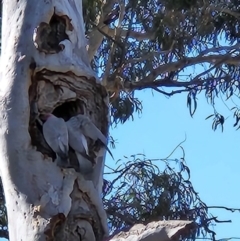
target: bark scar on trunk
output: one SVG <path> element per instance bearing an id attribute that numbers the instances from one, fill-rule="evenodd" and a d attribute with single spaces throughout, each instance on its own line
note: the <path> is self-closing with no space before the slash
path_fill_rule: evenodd
<path id="1" fill-rule="evenodd" d="M 29 100 L 31 108 L 29 124 L 29 132 L 31 137 L 32 145 L 45 156 L 50 157 L 54 161 L 56 157 L 55 153 L 51 150 L 44 139 L 42 132 L 42 127 L 36 119 L 36 115 L 43 113 L 52 113 L 56 116 L 62 118 L 66 121 L 78 114 L 83 114 L 88 116 L 102 132 L 104 135 L 108 135 L 108 104 L 108 97 L 106 89 L 96 82 L 95 78 L 89 78 L 75 75 L 71 72 L 63 73 L 46 69 L 39 71 L 35 69 L 31 79 L 32 83 L 29 89 Z M 108 228 L 106 224 L 107 217 L 102 205 L 102 201 L 100 196 L 101 188 L 102 168 L 93 168 L 93 173 L 88 176 L 83 176 L 77 172 L 81 172 L 75 152 L 70 147 L 69 156 L 70 162 L 75 171 L 73 169 L 73 177 L 79 178 L 74 187 L 64 184 L 70 177 L 67 170 L 63 171 L 62 192 L 62 196 L 59 196 L 60 203 L 57 207 L 57 210 L 65 215 L 66 219 L 56 230 L 60 229 L 63 230 L 68 227 L 73 220 L 76 227 L 75 236 L 81 230 L 86 230 L 86 235 L 90 236 L 94 234 L 95 237 L 101 237 L 108 234 Z M 89 143 L 89 149 L 90 155 L 94 158 L 103 166 L 104 162 L 101 157 L 102 153 L 101 147 L 96 143 Z M 60 234 L 54 235 L 55 225 L 51 230 L 47 228 L 48 240 L 55 240 Z M 38 215 L 41 215 L 50 204 L 46 206 L 36 203 Z M 87 202 L 85 212 L 86 216 L 82 216 L 79 208 L 82 202 Z M 70 192 L 76 190 L 81 190 L 82 194 L 76 198 Z M 88 215 L 89 209 L 94 215 L 94 220 Z M 71 206 L 71 202 L 80 204 L 76 206 L 73 203 L 71 209 L 66 208 Z M 93 226 L 93 230 L 89 227 Z M 90 226 L 85 223 L 88 222 Z"/>
<path id="2" fill-rule="evenodd" d="M 9 219 L 10 240 L 14 241 L 23 240 L 66 240 L 77 241 L 84 236 L 85 240 L 100 241 L 104 235 L 108 235 L 107 217 L 102 203 L 101 194 L 103 171 L 105 156 L 105 149 L 89 142 L 89 148 L 96 156 L 96 167 L 89 176 L 76 172 L 73 168 L 61 169 L 54 162 L 56 155 L 49 147 L 43 137 L 41 124 L 38 120 L 39 114 L 52 113 L 66 120 L 78 113 L 88 116 L 91 120 L 104 135 L 108 135 L 109 120 L 108 109 L 108 97 L 107 92 L 94 72 L 91 67 L 86 48 L 85 30 L 82 15 L 82 0 L 23 1 L 19 0 L 17 4 L 11 1 L 4 1 L 3 5 L 6 12 L 3 17 L 3 40 L 4 58 L 2 75 L 5 80 L 0 92 L 4 102 L 1 106 L 1 129 L 2 141 L 0 148 L 2 159 L 2 178 L 5 189 Z M 70 159 L 74 161 L 73 153 L 69 152 Z M 17 23 L 13 19 L 17 19 Z"/>
<path id="3" fill-rule="evenodd" d="M 64 214 L 62 213 L 58 213 L 58 214 L 54 216 L 50 219 L 49 223 L 46 227 L 45 232 L 44 232 L 46 236 L 46 240 L 49 241 L 54 241 L 55 239 L 55 234 L 63 223 L 65 222 L 66 218 Z"/>
<path id="4" fill-rule="evenodd" d="M 71 23 L 69 18 L 65 15 L 66 16 L 59 16 L 55 14 L 54 14 L 49 22 L 50 23 L 42 22 L 35 28 L 33 36 L 33 40 L 34 44 L 38 51 L 43 52 L 46 54 L 54 54 L 59 52 L 63 50 L 65 47 L 61 42 L 65 40 L 69 40 L 69 38 L 66 32 L 68 31 L 72 31 L 73 27 Z"/>
<path id="5" fill-rule="evenodd" d="M 58 117 L 63 118 L 66 122 L 72 117 L 78 114 L 83 114 L 89 116 L 96 124 L 103 134 L 107 135 L 108 122 L 101 121 L 105 119 L 103 114 L 108 115 L 108 109 L 103 99 L 107 98 L 107 93 L 104 87 L 96 83 L 94 78 L 90 79 L 76 76 L 70 73 L 61 73 L 53 72 L 45 69 L 36 73 L 32 77 L 32 84 L 29 89 L 29 95 L 31 111 L 29 130 L 33 146 L 36 146 L 38 151 L 40 151 L 44 156 L 48 156 L 55 160 L 56 156 L 46 142 L 43 136 L 42 127 L 38 120 L 37 115 L 44 113 L 51 113 Z M 89 139 L 88 141 L 90 158 L 94 164 L 97 157 L 96 153 L 100 152 L 101 146 L 101 142 L 93 142 Z M 79 172 L 79 164 L 74 151 L 70 148 L 69 154 L 71 166 L 77 171 Z M 95 107 L 96 104 L 98 108 L 96 112 Z M 103 110 L 101 106 L 105 107 Z M 98 123 L 102 124 L 100 127 Z M 98 93 L 97 95 L 93 93 Z"/>

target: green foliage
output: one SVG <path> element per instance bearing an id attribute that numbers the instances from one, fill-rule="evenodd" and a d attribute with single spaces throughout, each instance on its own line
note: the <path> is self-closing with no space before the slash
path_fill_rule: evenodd
<path id="1" fill-rule="evenodd" d="M 125 12 L 120 27 L 128 32 L 118 36 L 105 36 L 92 61 L 93 69 L 101 75 L 103 73 L 107 74 L 109 82 L 121 79 L 120 93 L 111 103 L 111 115 L 113 124 L 124 123 L 132 117 L 134 112 L 141 113 L 142 109 L 142 102 L 134 97 L 134 91 L 149 88 L 168 96 L 183 92 L 187 92 L 187 106 L 192 117 L 197 110 L 197 98 L 201 93 L 205 94 L 206 99 L 213 107 L 214 113 L 205 119 L 213 119 L 212 129 L 216 130 L 219 126 L 223 129 L 225 117 L 217 111 L 214 101 L 222 95 L 226 97 L 226 101 L 231 100 L 233 96 L 239 97 L 240 84 L 239 79 L 240 72 L 239 63 L 239 46 L 240 34 L 239 30 L 240 18 L 240 0 L 223 1 L 217 0 L 132 0 L 125 2 Z M 104 191 L 104 204 L 109 216 L 112 231 L 131 226 L 137 222 L 147 223 L 154 220 L 165 219 L 190 219 L 196 221 L 198 227 L 197 231 L 186 238 L 194 239 L 201 234 L 215 236 L 210 227 L 217 218 L 212 218 L 208 211 L 208 207 L 200 198 L 198 194 L 194 189 L 190 180 L 190 171 L 183 158 L 175 161 L 180 168 L 176 169 L 170 164 L 170 160 L 158 160 L 158 164 L 165 163 L 161 171 L 154 162 L 140 155 L 134 155 L 110 173 L 114 175 L 114 180 L 106 183 Z M 104 10 L 104 1 L 96 0 L 83 0 L 83 14 L 86 30 L 86 35 L 95 30 L 96 19 Z M 8 238 L 6 209 L 4 202 L 3 190 L 0 189 L 0 236 Z M 235 104 L 231 110 L 235 119 L 234 127 L 240 128 L 240 108 Z M 111 62 L 111 67 L 109 73 L 105 72 L 109 58 Z M 108 27 L 116 29 L 117 21 Z M 200 72 L 195 71 L 195 66 L 201 66 Z"/>
<path id="2" fill-rule="evenodd" d="M 193 232 L 182 238 L 186 239 L 194 239 L 202 235 L 206 237 L 214 238 L 215 234 L 211 229 L 214 222 L 206 204 L 200 198 L 198 194 L 195 190 L 190 180 L 190 171 L 184 159 L 184 157 L 178 160 L 163 159 L 155 160 L 149 160 L 143 155 L 133 155 L 124 161 L 115 169 L 104 175 L 113 181 L 105 181 L 104 194 L 104 205 L 107 212 L 112 233 L 124 228 L 128 228 L 137 223 L 141 223 L 146 224 L 152 221 L 161 220 L 194 220 L 197 224 L 197 229 Z M 159 165 L 162 167 L 160 171 Z"/>
<path id="3" fill-rule="evenodd" d="M 6 210 L 4 194 L 3 189 L 1 178 L 0 179 L 0 237 L 2 237 L 8 239 L 8 229 L 7 214 L 7 210 Z"/>
<path id="4" fill-rule="evenodd" d="M 239 97 L 240 86 L 239 81 L 240 70 L 239 65 L 239 42 L 240 34 L 239 30 L 240 16 L 240 1 L 200 0 L 201 1 L 189 0 L 179 0 L 175 1 L 171 0 L 141 0 L 137 1 L 125 1 L 125 13 L 120 26 L 128 32 L 118 38 L 114 38 L 117 36 L 105 37 L 95 56 L 93 61 L 95 70 L 99 73 L 105 73 L 109 57 L 111 60 L 111 68 L 108 74 L 110 82 L 118 76 L 123 80 L 121 91 L 129 95 L 133 95 L 134 91 L 149 88 L 169 96 L 179 93 L 186 92 L 189 111 L 191 116 L 195 113 L 197 106 L 197 96 L 203 92 L 208 102 L 216 109 L 215 101 L 221 94 L 229 100 L 235 95 Z M 132 115 L 113 115 L 113 121 L 124 123 L 127 117 Z M 115 102 L 112 106 L 112 113 L 118 111 Z M 118 23 L 117 21 L 109 27 L 114 29 Z M 112 39 L 115 39 L 114 48 Z M 197 72 L 195 68 L 199 69 Z M 169 93 L 167 89 L 171 90 Z"/>
<path id="5" fill-rule="evenodd" d="M 86 34 L 93 26 L 92 22 L 93 23 L 95 23 L 96 18 L 98 15 L 102 10 L 102 2 L 97 0 L 83 0 L 82 5 L 83 3 L 83 16 L 85 24 Z"/>
<path id="6" fill-rule="evenodd" d="M 139 114 L 142 112 L 142 103 L 137 99 L 131 96 L 126 95 L 122 95 L 122 96 L 115 99 L 113 103 L 112 101 L 111 107 L 111 111 L 112 123 L 116 124 L 121 123 L 123 124 L 124 123 L 131 117 L 133 121 L 133 113 L 136 112 Z"/>
<path id="7" fill-rule="evenodd" d="M 206 120 L 210 118 L 213 118 L 212 129 L 215 131 L 218 127 L 219 125 L 221 128 L 223 132 L 223 125 L 225 120 L 224 116 L 220 114 L 215 111 L 215 113 L 207 117 L 206 116 Z"/>

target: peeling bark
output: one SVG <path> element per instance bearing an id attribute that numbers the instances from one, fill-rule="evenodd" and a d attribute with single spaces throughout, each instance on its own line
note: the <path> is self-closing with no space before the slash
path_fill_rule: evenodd
<path id="1" fill-rule="evenodd" d="M 50 113 L 62 118 L 66 121 L 71 117 L 80 113 L 88 116 L 101 131 L 104 135 L 108 136 L 108 97 L 107 92 L 95 75 L 90 66 L 86 46 L 81 1 L 47 0 L 20 0 L 16 1 L 3 1 L 3 8 L 1 76 L 0 89 L 0 140 L 1 172 L 7 207 L 9 224 L 9 235 L 11 241 L 70 240 L 99 240 L 108 235 L 108 229 L 106 221 L 106 214 L 103 208 L 101 197 L 102 180 L 105 152 L 97 143 L 88 143 L 91 154 L 97 163 L 90 174 L 84 176 L 79 168 L 74 151 L 70 150 L 69 155 L 72 168 L 66 169 L 60 169 L 54 161 L 56 157 L 43 138 L 41 125 L 39 121 L 39 114 Z"/>
<path id="2" fill-rule="evenodd" d="M 164 221 L 152 222 L 146 225 L 141 224 L 137 224 L 133 226 L 130 230 L 121 232 L 116 235 L 115 236 L 108 239 L 108 240 L 113 241 L 128 241 L 132 240 L 137 241 L 164 241 L 179 240 L 192 232 L 194 232 L 197 226 L 196 225 L 193 221 L 170 220 L 168 221 Z"/>

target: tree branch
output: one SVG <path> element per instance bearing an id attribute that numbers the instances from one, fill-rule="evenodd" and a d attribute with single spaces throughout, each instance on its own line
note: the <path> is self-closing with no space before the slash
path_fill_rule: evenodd
<path id="1" fill-rule="evenodd" d="M 124 89 L 123 90 L 125 89 L 129 91 L 140 90 L 148 88 L 152 88 L 153 89 L 161 87 L 187 87 L 188 82 L 182 82 L 174 81 L 168 78 L 163 78 L 165 79 L 159 79 L 155 81 L 149 82 L 142 81 L 134 82 L 124 82 L 124 86 L 123 84 Z M 168 94 L 164 92 L 164 94 Z"/>
<path id="2" fill-rule="evenodd" d="M 103 23 L 104 19 L 104 18 L 108 12 L 110 12 L 114 4 L 118 2 L 117 0 L 112 0 L 105 4 L 103 12 L 99 18 L 99 22 L 95 28 L 93 29 L 89 35 L 89 42 L 88 53 L 90 61 L 92 60 L 94 55 L 103 41 L 104 36 L 109 36 L 109 38 L 115 39 L 116 32 L 116 28 L 112 29 Z M 118 27 L 119 36 L 124 37 L 122 38 L 128 37 L 133 38 L 139 41 L 146 40 L 154 40 L 155 38 L 155 31 L 147 32 L 138 32 L 131 30 L 126 30 L 122 28 L 119 28 L 122 22 L 124 16 L 120 17 Z M 124 12 L 123 10 L 122 13 Z"/>
<path id="3" fill-rule="evenodd" d="M 240 208 L 230 208 L 223 206 L 207 206 L 208 210 L 209 208 L 216 209 L 225 209 L 225 210 L 233 212 L 238 211 L 240 212 Z"/>
<path id="4" fill-rule="evenodd" d="M 131 240 L 145 241 L 156 240 L 169 241 L 174 239 L 178 240 L 179 239 L 181 235 L 188 233 L 192 230 L 194 230 L 197 226 L 194 222 L 190 221 L 183 221 L 171 220 L 169 221 L 161 221 L 148 223 L 147 225 L 139 224 L 134 225 L 131 229 L 127 231 L 123 231 L 119 233 L 113 237 L 111 237 L 106 240 L 112 241 L 116 241 L 121 239 L 126 240 L 126 239 Z"/>
<path id="5" fill-rule="evenodd" d="M 169 50 L 159 51 L 153 51 L 149 53 L 141 53 L 143 54 L 139 57 L 130 59 L 125 61 L 124 65 L 126 66 L 126 65 L 135 63 L 139 62 L 137 63 L 147 60 L 152 60 L 153 57 L 162 55 L 163 54 L 169 54 L 172 50 L 175 42 L 173 41 L 172 45 Z"/>
<path id="6" fill-rule="evenodd" d="M 120 33 L 121 37 L 125 37 L 127 36 L 135 39 L 139 41 L 146 40 L 154 40 L 155 38 L 155 33 L 154 31 L 148 32 L 138 32 L 131 30 L 127 30 L 121 29 Z M 113 37 L 115 33 L 115 30 L 109 28 L 108 33 L 109 35 Z"/>
<path id="7" fill-rule="evenodd" d="M 214 55 L 202 56 L 201 58 L 200 56 L 194 57 L 187 57 L 178 61 L 165 64 L 161 65 L 155 69 L 153 69 L 149 75 L 141 80 L 139 81 L 148 82 L 154 81 L 155 78 L 161 74 L 169 72 L 177 71 L 184 68 L 194 65 L 204 63 L 216 64 L 219 62 L 224 62 L 225 64 L 229 64 L 233 65 L 238 66 L 240 65 L 240 57 L 238 56 L 234 56 L 234 57 L 231 54 L 227 55 L 218 55 L 220 56 Z"/>
<path id="8" fill-rule="evenodd" d="M 99 22 L 97 25 L 97 27 L 93 28 L 89 35 L 89 41 L 88 54 L 90 61 L 92 60 L 96 52 L 101 44 L 103 40 L 104 36 L 103 34 L 99 32 L 98 28 L 100 29 L 107 34 L 108 34 L 109 27 L 103 23 L 105 17 L 112 9 L 114 5 L 114 4 L 118 2 L 118 0 L 108 0 L 106 4 L 104 5 L 102 14 L 101 14 L 99 18 Z"/>
<path id="9" fill-rule="evenodd" d="M 129 91 L 129 92 L 137 90 L 141 90 L 149 88 L 154 90 L 169 97 L 179 93 L 187 92 L 192 89 L 193 89 L 195 85 L 201 86 L 202 84 L 214 79 L 215 78 L 203 79 L 205 80 L 197 79 L 193 82 L 191 81 L 185 82 L 172 80 L 172 79 L 168 77 L 163 79 L 158 79 L 154 81 L 150 82 L 145 82 L 141 81 L 135 82 L 129 82 L 125 81 L 121 90 L 124 91 Z M 174 88 L 180 88 L 182 87 L 183 89 L 174 90 L 170 92 L 166 92 L 162 90 L 158 89 L 163 87 Z M 224 80 L 228 80 L 227 76 Z M 231 80 L 231 78 L 228 79 Z"/>
<path id="10" fill-rule="evenodd" d="M 168 96 L 171 96 L 177 93 L 187 92 L 192 85 L 201 85 L 203 81 L 200 77 L 208 73 L 220 65 L 224 63 L 235 65 L 239 65 L 240 56 L 232 56 L 233 53 L 239 50 L 234 48 L 228 49 L 228 53 L 230 54 L 224 55 L 218 55 L 220 56 L 214 55 L 202 56 L 202 55 L 194 57 L 188 57 L 178 61 L 165 64 L 161 65 L 155 69 L 153 69 L 149 75 L 139 81 L 132 82 L 130 81 L 125 81 L 122 85 L 122 90 L 130 91 L 146 89 L 147 88 L 151 88 L 158 92 Z M 205 62 L 213 64 L 210 68 L 194 77 L 191 81 L 186 82 L 182 82 L 174 80 L 173 81 L 171 77 L 167 77 L 163 79 L 155 79 L 160 75 L 169 72 L 179 71 L 184 68 L 194 65 L 203 63 Z M 159 87 L 173 87 L 171 88 L 180 87 L 184 87 L 185 89 L 170 92 L 170 93 L 160 90 Z M 205 54 L 213 51 L 217 51 L 215 48 L 213 49 L 209 49 L 210 52 L 206 51 Z M 209 81 L 206 79 L 204 79 L 204 82 Z M 236 47 L 236 45 L 232 47 Z"/>
<path id="11" fill-rule="evenodd" d="M 240 44 L 236 44 L 236 45 L 229 47 L 228 46 L 216 48 L 212 48 L 207 50 L 195 57 L 187 57 L 174 62 L 163 64 L 154 69 L 151 70 L 149 75 L 145 77 L 138 81 L 126 81 L 120 86 L 120 90 L 132 91 L 137 90 L 141 90 L 147 88 L 151 88 L 160 93 L 170 96 L 177 93 L 181 93 L 188 90 L 185 89 L 174 91 L 168 93 L 158 89 L 158 87 L 183 87 L 187 88 L 194 84 L 200 84 L 201 86 L 202 81 L 200 77 L 224 63 L 235 65 L 239 65 L 240 56 L 233 56 L 233 53 L 237 54 L 236 53 Z M 159 75 L 166 73 L 179 71 L 187 67 L 194 65 L 200 64 L 203 63 L 209 63 L 213 65 L 205 71 L 194 77 L 191 81 L 187 82 L 183 82 L 175 81 L 168 77 L 163 79 L 156 79 Z M 137 62 L 140 63 L 143 61 L 151 59 L 153 56 L 157 55 L 157 52 L 152 52 L 135 59 L 126 60 L 124 64 L 125 66 L 130 63 L 133 64 Z M 219 55 L 213 55 L 202 56 L 212 52 L 222 51 L 224 50 L 229 54 Z M 172 51 L 172 47 L 167 51 L 158 52 L 160 54 L 166 54 Z M 111 81 L 108 81 L 107 89 L 112 89 L 111 84 L 115 82 Z M 109 78 L 111 78 L 112 74 Z"/>
<path id="12" fill-rule="evenodd" d="M 215 52 L 218 54 L 222 51 L 228 52 L 232 51 L 236 51 L 237 49 L 239 52 L 240 46 L 240 45 L 238 42 L 237 44 L 230 46 L 223 46 L 210 48 L 203 51 L 199 54 L 199 56 L 203 56 L 208 54 L 212 52 L 212 53 Z"/>
<path id="13" fill-rule="evenodd" d="M 121 24 L 123 20 L 125 12 L 125 3 L 126 2 L 123 1 L 119 2 L 120 10 L 119 19 L 117 28 L 114 29 L 115 35 L 114 33 L 113 39 L 114 37 L 115 42 L 113 42 L 111 48 L 109 56 L 105 69 L 105 73 L 104 73 L 102 81 L 103 85 L 107 85 L 107 79 L 111 69 L 113 57 L 113 55 L 117 46 L 117 43 L 120 43 L 120 39 L 121 29 Z"/>
<path id="14" fill-rule="evenodd" d="M 222 5 L 222 7 L 218 5 L 219 6 L 214 5 L 210 5 L 209 8 L 209 9 L 213 11 L 217 11 L 221 13 L 226 13 L 236 18 L 237 19 L 239 19 L 240 18 L 240 14 L 237 12 L 233 11 L 229 9 L 225 6 Z"/>
<path id="15" fill-rule="evenodd" d="M 104 23 L 99 23 L 96 27 L 96 28 L 92 30 L 92 31 L 89 35 L 89 43 L 88 54 L 91 61 L 93 57 L 96 51 L 97 51 L 103 40 L 104 36 L 110 39 L 114 42 L 114 38 L 116 34 L 116 29 L 111 29 L 106 25 L 102 24 Z M 121 37 L 125 37 L 127 36 L 133 38 L 134 38 L 139 41 L 146 40 L 154 40 L 155 36 L 155 33 L 153 32 L 147 32 L 145 33 L 137 32 L 130 30 L 125 30 L 121 29 L 119 30 L 119 34 Z M 103 20 L 102 16 L 101 19 L 102 20 Z"/>

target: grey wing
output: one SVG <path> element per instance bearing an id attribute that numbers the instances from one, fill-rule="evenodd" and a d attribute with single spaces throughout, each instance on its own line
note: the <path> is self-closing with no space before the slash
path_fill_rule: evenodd
<path id="1" fill-rule="evenodd" d="M 97 134 L 98 139 L 102 142 L 106 149 L 109 153 L 113 159 L 114 159 L 114 158 L 110 150 L 107 145 L 107 139 L 97 127 L 95 125 L 96 130 L 95 130 Z"/>
<path id="2" fill-rule="evenodd" d="M 90 173 L 93 169 L 93 162 L 81 154 L 76 152 L 76 155 L 79 163 L 80 171 L 81 173 L 85 174 Z"/>
<path id="3" fill-rule="evenodd" d="M 81 141 L 83 146 L 85 150 L 87 155 L 89 155 L 88 145 L 86 137 L 81 133 Z"/>
<path id="4" fill-rule="evenodd" d="M 107 143 L 107 139 L 97 127 L 94 127 L 97 129 L 95 130 L 98 138 L 106 147 Z"/>
<path id="5" fill-rule="evenodd" d="M 43 126 L 43 134 L 46 141 L 53 151 L 59 154 L 67 154 L 68 152 L 68 133 L 67 128 L 65 124 L 64 120 L 60 119 L 56 122 L 54 119 L 54 121 L 50 120 L 45 122 Z"/>
<path id="6" fill-rule="evenodd" d="M 105 136 L 102 133 L 93 123 L 89 122 L 87 123 L 86 124 L 82 126 L 82 131 L 84 135 L 94 140 L 95 141 L 99 139 L 102 143 L 106 145 L 107 144 L 107 140 Z"/>
<path id="7" fill-rule="evenodd" d="M 58 142 L 59 148 L 63 154 L 69 155 L 68 154 L 69 149 L 68 140 L 68 131 L 65 121 L 61 118 L 59 118 L 59 131 Z"/>
<path id="8" fill-rule="evenodd" d="M 95 131 L 97 128 L 91 121 L 88 117 L 80 114 L 70 119 L 71 123 L 71 125 L 75 127 L 76 129 L 80 129 L 81 132 L 84 136 L 89 137 L 94 140 L 96 141 L 98 139 L 96 131 Z"/>
<path id="9" fill-rule="evenodd" d="M 76 116 L 75 116 L 71 118 L 66 122 L 67 127 L 69 128 L 69 127 L 73 130 L 81 129 L 80 128 L 81 123 L 80 122 Z"/>
<path id="10" fill-rule="evenodd" d="M 63 153 L 67 154 L 69 150 L 68 139 L 68 133 L 63 133 L 65 134 L 61 134 L 58 138 L 58 144 L 61 151 Z"/>
<path id="11" fill-rule="evenodd" d="M 82 132 L 80 128 L 80 124 L 77 118 L 75 117 L 73 117 L 68 121 L 66 123 L 68 129 L 69 139 L 69 145 L 76 151 L 80 153 L 84 153 L 85 151 L 88 155 L 88 148 L 86 139 Z"/>
<path id="12" fill-rule="evenodd" d="M 113 159 L 114 159 L 114 158 L 110 150 L 107 145 L 107 139 L 97 127 L 92 123 L 88 123 L 88 125 L 87 123 L 83 129 L 83 134 L 84 134 L 92 139 L 96 141 L 97 140 L 99 139 L 105 147 Z"/>
<path id="13" fill-rule="evenodd" d="M 114 158 L 111 152 L 107 146 L 107 139 L 97 127 L 92 123 L 90 119 L 86 117 L 82 117 L 79 115 L 82 120 L 82 125 L 80 125 L 81 127 L 82 133 L 86 136 L 94 140 L 95 141 L 99 139 L 103 144 L 113 159 L 115 159 Z"/>
<path id="14" fill-rule="evenodd" d="M 85 150 L 81 140 L 81 135 L 82 135 L 80 131 L 76 130 L 77 131 L 72 130 L 69 130 L 69 145 L 76 151 L 80 153 L 86 152 L 85 151 Z"/>

